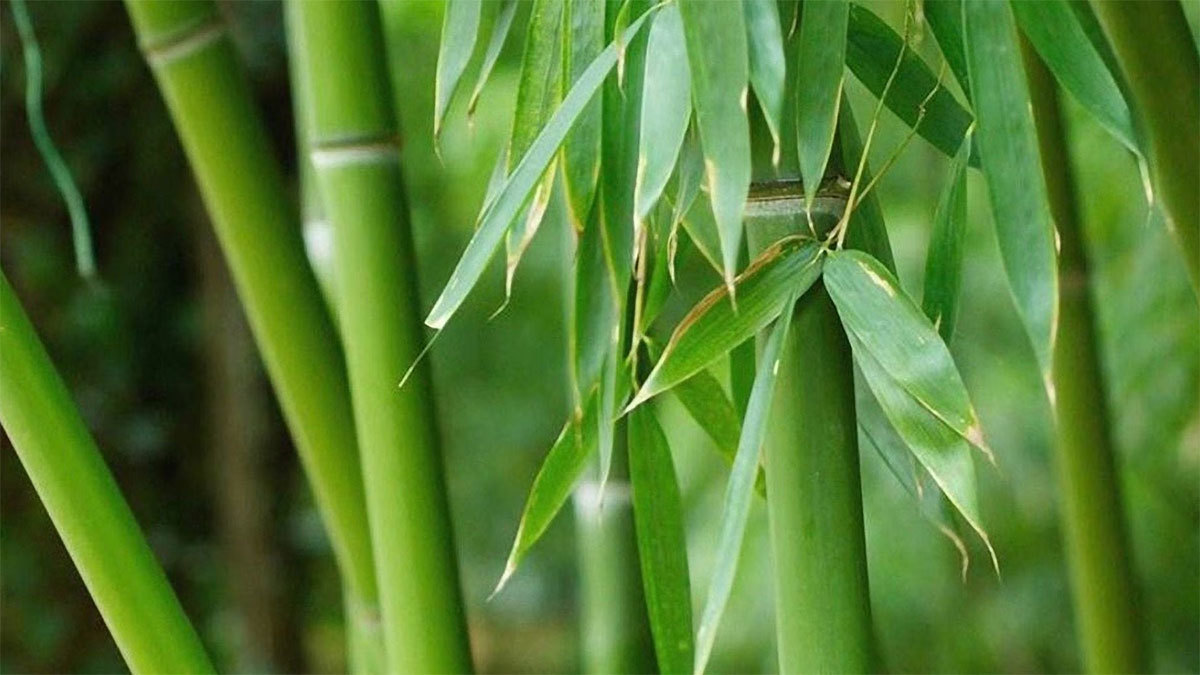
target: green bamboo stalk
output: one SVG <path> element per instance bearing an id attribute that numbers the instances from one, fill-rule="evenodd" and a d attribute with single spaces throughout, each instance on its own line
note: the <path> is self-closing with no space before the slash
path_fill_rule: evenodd
<path id="1" fill-rule="evenodd" d="M 324 521 L 341 574 L 358 607 L 373 608 L 377 602 L 374 566 L 346 372 L 337 336 L 306 258 L 297 220 L 263 126 L 224 25 L 211 0 L 182 0 L 175 2 L 128 0 L 126 4 L 142 49 L 153 70 L 195 174 L 271 380 Z"/>
<path id="2" fill-rule="evenodd" d="M 1075 199 L 1075 187 L 1066 145 L 1066 130 L 1053 77 L 1031 48 L 1022 43 L 1050 204 L 1060 239 L 1060 312 L 1053 372 L 1056 415 L 1056 463 L 1062 503 L 1060 517 L 1066 542 L 1078 637 L 1087 670 L 1091 673 L 1146 672 L 1148 664 L 1143 646 L 1135 580 L 1130 557 L 1101 364 L 1095 318 L 1089 294 L 1089 275 L 1081 225 Z"/>
<path id="3" fill-rule="evenodd" d="M 137 673 L 190 673 L 213 672 L 212 665 L 134 518 L 105 462 L 5 275 L 0 272 L 0 354 L 4 355 L 0 375 L 0 421 L 131 671 Z"/>
<path id="4" fill-rule="evenodd" d="M 427 365 L 420 364 L 401 388 L 396 387 L 417 357 L 423 343 L 412 242 L 401 170 L 398 128 L 393 109 L 378 8 L 371 1 L 296 3 L 299 16 L 296 58 L 302 59 L 311 112 L 310 131 L 321 199 L 334 230 L 334 263 L 340 323 L 345 345 L 377 570 L 387 671 L 402 673 L 465 672 L 471 668 L 466 629 Z"/>
<path id="5" fill-rule="evenodd" d="M 1111 42 L 1121 67 L 1143 142 L 1147 144 L 1152 178 L 1174 232 L 1181 246 L 1194 287 L 1200 292 L 1200 202 L 1197 198 L 1197 187 L 1200 183 L 1200 60 L 1181 4 L 1173 0 L 1146 2 L 1127 0 L 1091 0 L 1096 14 Z"/>

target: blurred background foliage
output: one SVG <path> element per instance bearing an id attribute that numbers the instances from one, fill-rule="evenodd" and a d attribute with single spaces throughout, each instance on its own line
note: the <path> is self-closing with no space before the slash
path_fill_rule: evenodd
<path id="1" fill-rule="evenodd" d="M 6 6 L 0 16 L 0 259 L 72 391 L 135 512 L 221 671 L 343 671 L 340 590 L 327 545 L 178 143 L 120 3 L 60 1 L 30 6 L 44 52 L 48 123 L 84 193 L 94 229 L 101 281 L 86 284 L 75 272 L 66 211 L 27 134 L 19 42 Z M 989 571 L 980 550 L 963 582 L 957 555 L 875 457 L 864 457 L 864 492 L 871 591 L 878 640 L 888 669 L 900 672 L 1079 671 L 1056 507 L 1050 430 L 1035 367 L 1007 292 L 979 176 L 972 176 L 964 303 L 954 350 L 998 458 L 999 468 L 980 466 L 983 511 L 1002 564 L 1002 580 Z M 527 255 L 506 312 L 486 320 L 503 299 L 501 264 L 431 353 L 476 664 L 481 672 L 557 672 L 579 668 L 572 518 L 560 518 L 505 591 L 489 603 L 485 600 L 501 570 L 527 489 L 567 410 L 563 269 L 570 245 L 560 203 Z M 1176 248 L 1143 202 L 1133 159 L 1064 96 L 1089 245 L 1108 385 L 1122 462 L 1122 484 L 1156 671 L 1200 672 L 1200 316 Z M 520 30 L 511 36 L 474 119 L 467 123 L 463 99 L 453 105 L 438 159 L 431 137 L 433 79 L 442 9 L 440 2 L 387 0 L 384 15 L 398 39 L 390 47 L 424 299 L 429 306 L 470 235 L 492 165 L 509 132 L 520 54 Z M 122 662 L 6 439 L 0 462 L 0 666 L 3 672 L 107 672 L 123 670 Z M 771 671 L 776 668 L 765 509 L 756 501 L 737 583 L 711 666 L 715 672 Z M 272 0 L 223 3 L 279 156 L 294 177 L 296 167 L 281 6 Z M 917 139 L 879 187 L 903 282 L 917 296 L 933 209 L 949 162 Z M 680 405 L 663 402 L 686 504 L 694 592 L 707 587 L 726 468 Z M 885 111 L 874 156 L 878 164 L 905 134 L 901 123 Z M 863 122 L 875 103 L 855 81 L 848 93 Z M 698 289 L 715 282 L 694 264 L 680 283 Z M 899 27 L 902 4 L 882 2 L 871 7 Z M 917 48 L 934 64 L 936 48 L 918 33 Z"/>

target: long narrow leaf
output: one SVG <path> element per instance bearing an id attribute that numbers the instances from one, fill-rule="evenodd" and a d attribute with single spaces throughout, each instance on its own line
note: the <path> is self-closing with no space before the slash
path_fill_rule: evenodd
<path id="1" fill-rule="evenodd" d="M 646 58 L 646 73 L 642 100 L 641 122 L 635 196 L 635 218 L 637 223 L 643 222 L 662 194 L 674 169 L 686 133 L 691 112 L 691 89 L 682 24 L 677 5 L 669 5 L 660 12 L 650 30 Z"/>
<path id="2" fill-rule="evenodd" d="M 691 594 L 682 501 L 668 442 L 651 409 L 642 409 L 630 414 L 628 426 L 629 437 L 628 447 L 633 509 L 647 613 L 649 618 L 660 672 L 666 674 L 689 672 L 693 655 Z"/>
<path id="3" fill-rule="evenodd" d="M 781 354 L 791 325 L 791 315 L 798 295 L 792 295 L 787 301 L 766 342 L 757 371 L 728 484 L 725 492 L 716 560 L 707 598 L 698 630 L 694 673 L 703 673 L 710 655 L 720 620 L 731 592 L 751 504 L 754 484 L 760 462 Z"/>
<path id="4" fill-rule="evenodd" d="M 881 262 L 894 273 L 896 268 L 893 254 L 877 193 L 873 191 L 856 201 L 856 207 L 852 213 L 845 243 L 847 247 L 864 251 Z M 865 151 L 849 101 L 843 100 L 839 117 L 839 141 L 843 166 L 858 167 Z M 872 179 L 869 162 L 863 169 L 861 180 L 868 184 Z"/>
<path id="5" fill-rule="evenodd" d="M 736 279 L 737 304 L 735 309 L 727 288 L 718 288 L 699 302 L 679 324 L 667 345 L 662 356 L 630 404 L 630 410 L 660 392 L 667 390 L 704 368 L 764 328 L 780 314 L 789 298 L 805 291 L 820 276 L 822 249 L 818 244 L 790 237 L 772 245 Z"/>
<path id="6" fill-rule="evenodd" d="M 480 219 L 480 224 L 445 287 L 424 322 L 429 326 L 439 330 L 450 319 L 479 279 L 492 256 L 522 207 L 526 203 L 560 148 L 570 128 L 592 98 L 616 63 L 617 51 L 615 44 L 609 44 L 575 83 L 551 119 L 539 134 L 491 203 L 487 205 Z M 629 40 L 637 33 L 651 14 L 647 13 L 637 19 L 625 32 L 624 39 Z"/>
<path id="7" fill-rule="evenodd" d="M 779 157 L 780 137 L 784 107 L 784 94 L 786 78 L 786 64 L 778 6 L 775 0 L 747 0 L 744 4 L 747 33 L 750 82 L 760 106 L 775 146 L 773 159 L 777 164 Z"/>
<path id="8" fill-rule="evenodd" d="M 590 212 L 595 194 L 599 170 L 601 123 L 601 101 L 597 98 L 587 104 L 566 139 L 562 155 L 562 165 L 569 215 L 577 230 L 581 230 Z M 604 47 L 604 3 L 594 0 L 567 0 L 563 73 L 568 84 L 573 85 Z"/>
<path id="9" fill-rule="evenodd" d="M 443 120 L 461 78 L 473 54 L 477 38 L 482 4 L 481 0 L 447 0 L 440 41 L 437 71 L 435 82 L 435 103 L 434 132 L 435 140 L 440 134 Z"/>
<path id="10" fill-rule="evenodd" d="M 727 286 L 732 287 L 742 235 L 742 215 L 751 180 L 750 139 L 745 104 L 749 74 L 749 61 L 744 12 L 739 2 L 706 2 L 702 0 L 679 0 L 690 68 L 694 106 L 704 157 L 708 190 L 719 235 L 723 273 Z"/>
<path id="11" fill-rule="evenodd" d="M 1058 287 L 1055 234 L 1046 191 L 1031 105 L 1012 14 L 1006 2 L 968 2 L 962 6 L 968 61 L 978 123 L 977 135 L 1002 257 L 1013 297 L 1031 341 L 1048 394 L 1051 390 L 1051 366 L 1058 311 Z"/>
<path id="12" fill-rule="evenodd" d="M 580 238 L 576 255 L 573 312 L 570 337 L 572 372 L 576 390 L 576 402 L 580 403 L 588 398 L 590 392 L 599 382 L 617 319 L 617 306 L 611 292 L 601 237 L 598 205 L 593 205 L 593 211 Z"/>
<path id="13" fill-rule="evenodd" d="M 965 47 L 963 41 L 962 16 L 962 0 L 925 0 L 923 7 L 926 20 L 953 74 L 969 100 L 971 99 L 971 91 L 968 73 Z"/>
<path id="14" fill-rule="evenodd" d="M 967 193 L 966 182 L 967 160 L 971 144 L 969 134 L 964 140 L 951 165 L 950 179 L 940 197 L 936 208 L 926 263 L 922 309 L 947 344 L 953 335 L 956 323 L 961 285 L 964 243 L 967 215 Z"/>
<path id="15" fill-rule="evenodd" d="M 797 135 L 800 172 L 805 188 L 806 205 L 810 210 L 816 194 L 816 187 L 820 185 L 832 147 L 843 89 L 850 3 L 846 0 L 823 0 L 805 4 L 800 25 L 798 65 L 794 76 L 797 90 L 804 93 L 797 98 Z"/>
<path id="16" fill-rule="evenodd" d="M 492 33 L 489 39 L 477 79 L 468 103 L 467 112 L 468 116 L 472 116 L 476 108 L 478 101 L 505 44 L 513 22 L 518 4 L 517 0 L 502 0 L 502 4 L 493 22 Z"/>

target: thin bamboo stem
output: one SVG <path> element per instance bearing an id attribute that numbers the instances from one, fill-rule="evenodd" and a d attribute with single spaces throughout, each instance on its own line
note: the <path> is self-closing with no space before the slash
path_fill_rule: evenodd
<path id="1" fill-rule="evenodd" d="M 471 664 L 428 368 L 422 363 L 401 389 L 397 387 L 406 371 L 415 361 L 423 343 L 412 242 L 400 163 L 398 128 L 393 109 L 378 7 L 368 1 L 297 2 L 299 31 L 294 42 L 309 99 L 311 141 L 321 199 L 332 226 L 338 309 L 346 355 L 375 555 L 387 671 L 401 673 L 467 672 Z"/>
<path id="2" fill-rule="evenodd" d="M 136 522 L 115 481 L 6 277 L 0 272 L 0 351 L 4 360 L 0 372 L 0 421 L 130 669 L 136 673 L 191 673 L 214 672 L 209 659 Z"/>
<path id="3" fill-rule="evenodd" d="M 1056 462 L 1062 506 L 1060 517 L 1066 543 L 1078 637 L 1088 673 L 1145 672 L 1148 666 L 1142 639 L 1135 579 L 1130 558 L 1110 422 L 1089 289 L 1088 266 L 1066 142 L 1066 132 L 1054 80 L 1034 51 L 1025 43 L 1023 49 L 1048 193 L 1060 240 L 1060 314 L 1053 372 L 1056 420 Z"/>
<path id="4" fill-rule="evenodd" d="M 1096 14 L 1110 40 L 1122 70 L 1142 139 L 1148 146 L 1152 177 L 1173 230 L 1181 246 L 1194 288 L 1200 293 L 1200 200 L 1196 197 L 1200 181 L 1200 60 L 1181 4 L 1174 0 L 1147 2 L 1127 0 L 1091 0 Z"/>
<path id="5" fill-rule="evenodd" d="M 335 331 L 306 258 L 296 218 L 260 118 L 222 22 L 211 0 L 156 1 L 127 0 L 126 5 L 141 47 L 155 75 L 194 172 L 274 388 L 328 532 L 338 567 L 357 603 L 370 608 L 377 603 L 374 567 L 345 368 Z"/>

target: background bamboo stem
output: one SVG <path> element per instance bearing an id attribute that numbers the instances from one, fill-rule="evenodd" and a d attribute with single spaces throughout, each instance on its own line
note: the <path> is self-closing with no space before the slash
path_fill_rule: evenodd
<path id="1" fill-rule="evenodd" d="M 346 374 L 338 340 L 305 255 L 299 227 L 259 115 L 215 5 L 207 0 L 164 2 L 129 0 L 126 4 L 143 52 L 152 68 L 194 172 L 261 353 L 327 529 L 339 568 L 357 602 L 368 607 L 377 604 L 374 568 Z"/>
<path id="2" fill-rule="evenodd" d="M 402 179 L 398 130 L 393 108 L 378 7 L 369 1 L 296 4 L 299 31 L 294 42 L 309 102 L 311 140 L 321 200 L 332 225 L 338 312 L 345 346 L 376 561 L 387 671 L 402 673 L 467 672 L 471 664 L 427 363 L 421 363 L 402 389 L 398 385 L 425 342 L 421 326 L 412 240 Z"/>
<path id="3" fill-rule="evenodd" d="M 1143 142 L 1147 144 L 1153 181 L 1171 226 L 1181 246 L 1194 288 L 1200 293 L 1200 201 L 1197 197 L 1200 175 L 1200 61 L 1181 3 L 1171 0 L 1145 2 L 1126 0 L 1091 0 L 1098 18 L 1110 40 L 1122 69 L 1131 104 Z"/>
<path id="4" fill-rule="evenodd" d="M 1061 502 L 1060 519 L 1066 542 L 1077 631 L 1084 662 L 1089 673 L 1146 672 L 1147 664 L 1142 638 L 1136 584 L 1131 561 L 1102 371 L 1081 221 L 1076 207 L 1074 182 L 1066 145 L 1066 130 L 1053 77 L 1028 44 L 1022 43 L 1049 200 L 1060 238 L 1059 268 L 1061 281 L 1060 312 L 1053 373 L 1056 420 L 1056 460 Z"/>
<path id="5" fill-rule="evenodd" d="M 0 350 L 4 359 L 0 374 L 0 421 L 128 666 L 135 673 L 197 673 L 214 671 L 194 629 L 190 624 L 72 400 L 7 279 L 0 272 Z"/>

